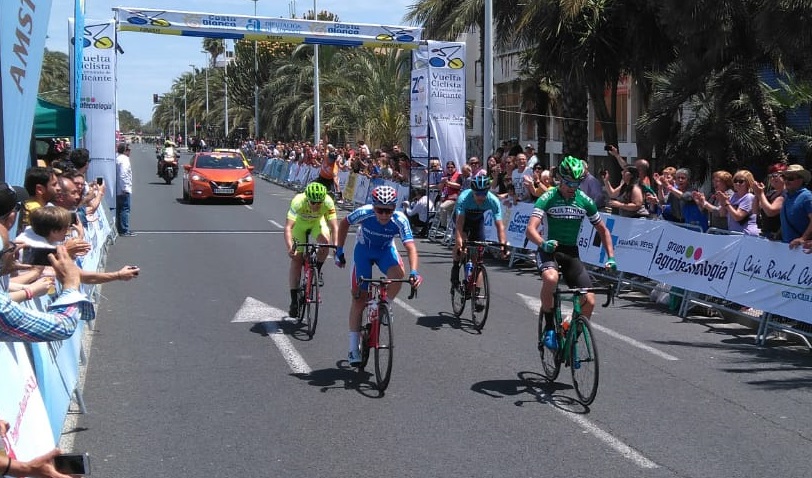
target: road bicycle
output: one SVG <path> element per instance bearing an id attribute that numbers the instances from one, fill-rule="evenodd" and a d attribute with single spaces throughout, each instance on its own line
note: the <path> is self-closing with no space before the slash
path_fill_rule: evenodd
<path id="1" fill-rule="evenodd" d="M 361 362 L 358 366 L 358 373 L 362 374 L 369 358 L 370 350 L 374 350 L 374 358 L 376 385 L 378 390 L 382 392 L 387 388 L 391 377 L 394 347 L 393 334 L 393 322 L 394 318 L 388 298 L 388 288 L 393 282 L 411 283 L 411 291 L 408 299 L 415 297 L 417 290 L 409 279 L 392 279 L 388 278 L 370 279 L 361 277 L 358 284 L 369 283 L 368 300 L 362 313 L 361 332 Z"/>
<path id="2" fill-rule="evenodd" d="M 303 263 L 298 298 L 299 311 L 297 321 L 298 325 L 304 321 L 306 325 L 306 332 L 309 338 L 313 337 L 315 333 L 318 321 L 319 309 L 319 305 L 321 301 L 319 290 L 320 288 L 317 265 L 318 259 L 317 255 L 319 248 L 335 248 L 336 246 L 328 244 L 310 243 L 296 243 L 294 240 L 293 249 L 303 248 Z"/>
<path id="3" fill-rule="evenodd" d="M 475 330 L 481 331 L 487 321 L 490 303 L 490 291 L 487 273 L 483 258 L 485 247 L 496 246 L 504 250 L 507 245 L 492 241 L 468 241 L 464 242 L 465 251 L 463 264 L 460 268 L 460 272 L 463 276 L 461 281 L 459 276 L 451 290 L 451 301 L 454 315 L 459 318 L 463 313 L 468 299 L 472 300 L 471 313 L 471 320 Z"/>
<path id="4" fill-rule="evenodd" d="M 604 294 L 608 297 L 602 307 L 607 307 L 613 300 L 613 287 L 594 287 L 590 288 L 560 289 L 554 292 L 555 332 L 558 347 L 553 351 L 540 344 L 544 333 L 544 319 L 543 312 L 539 311 L 538 328 L 540 342 L 539 351 L 545 378 L 553 383 L 558 376 L 562 364 L 571 369 L 573 385 L 580 402 L 587 407 L 593 402 L 597 394 L 599 379 L 599 357 L 594 335 L 589 319 L 581 314 L 581 297 L 587 293 Z M 571 302 L 573 306 L 572 319 L 565 322 L 561 308 L 563 301 Z"/>

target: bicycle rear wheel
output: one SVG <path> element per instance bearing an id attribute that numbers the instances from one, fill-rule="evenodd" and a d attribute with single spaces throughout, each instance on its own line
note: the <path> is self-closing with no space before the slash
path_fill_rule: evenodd
<path id="1" fill-rule="evenodd" d="M 366 366 L 368 362 L 370 349 L 369 344 L 370 327 L 370 323 L 366 320 L 364 320 L 364 325 L 362 325 L 360 333 L 361 363 L 357 366 L 359 374 L 363 373 Z M 368 313 L 365 310 L 364 314 Z"/>
<path id="2" fill-rule="evenodd" d="M 572 321 L 569 340 L 570 367 L 572 374 L 573 385 L 581 403 L 586 406 L 593 402 L 597 393 L 599 380 L 599 360 L 594 336 L 588 319 L 582 315 Z"/>
<path id="3" fill-rule="evenodd" d="M 307 311 L 306 308 L 306 300 L 307 280 L 307 270 L 302 271 L 302 278 L 298 292 L 297 296 L 298 310 L 298 314 L 296 320 L 296 324 L 301 324 L 304 320 Z"/>
<path id="4" fill-rule="evenodd" d="M 558 350 L 551 350 L 546 347 L 540 346 L 539 351 L 544 377 L 550 382 L 554 382 L 560 373 L 561 363 L 561 355 Z M 543 313 L 540 310 L 538 320 L 538 337 L 541 341 L 544 331 L 544 318 Z"/>
<path id="5" fill-rule="evenodd" d="M 319 310 L 319 284 L 315 268 L 310 268 L 311 272 L 308 277 L 310 284 L 309 290 L 310 292 L 306 301 L 306 321 L 307 335 L 311 338 L 314 336 L 318 320 Z"/>
<path id="6" fill-rule="evenodd" d="M 471 319 L 475 329 L 480 332 L 483 329 L 488 316 L 490 301 L 489 285 L 487 273 L 484 265 L 479 264 L 474 272 L 474 278 L 481 276 L 482 286 L 477 288 L 476 285 L 472 294 Z"/>
<path id="7" fill-rule="evenodd" d="M 458 319 L 464 311 L 467 298 L 468 281 L 462 280 L 461 281 L 458 273 L 458 285 L 452 287 L 451 292 L 452 309 L 454 314 Z"/>
<path id="8" fill-rule="evenodd" d="M 377 346 L 374 353 L 375 363 L 375 372 L 378 391 L 384 391 L 388 386 L 391 376 L 393 357 L 393 318 L 387 304 L 383 302 L 379 304 L 378 319 L 378 329 Z"/>

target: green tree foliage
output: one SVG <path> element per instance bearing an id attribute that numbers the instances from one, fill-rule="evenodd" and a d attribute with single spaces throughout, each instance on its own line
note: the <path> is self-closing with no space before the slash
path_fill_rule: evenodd
<path id="1" fill-rule="evenodd" d="M 119 130 L 123 132 L 137 131 L 141 131 L 141 121 L 137 118 L 130 112 L 127 110 L 119 110 L 118 114 L 119 122 Z"/>
<path id="2" fill-rule="evenodd" d="M 70 79 L 69 60 L 67 54 L 60 52 L 46 49 L 44 54 L 41 75 L 38 90 L 38 95 L 47 101 L 63 106 L 70 107 Z"/>

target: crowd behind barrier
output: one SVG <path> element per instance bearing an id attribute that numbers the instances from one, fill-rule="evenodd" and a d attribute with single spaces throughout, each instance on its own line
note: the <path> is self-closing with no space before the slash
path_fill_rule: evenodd
<path id="1" fill-rule="evenodd" d="M 812 256 L 799 250 L 790 250 L 786 244 L 714 229 L 703 232 L 687 225 L 661 220 L 637 219 L 602 213 L 604 220 L 612 234 L 618 266 L 618 274 L 604 274 L 601 269 L 605 261 L 598 236 L 586 221 L 582 227 L 578 243 L 582 259 L 594 273 L 614 282 L 619 292 L 624 285 L 637 286 L 651 292 L 656 288 L 668 292 L 672 309 L 682 317 L 686 316 L 692 307 L 701 306 L 728 311 L 758 321 L 757 342 L 763 345 L 771 331 L 784 331 L 798 336 L 811 348 L 808 338 L 812 336 L 812 319 L 805 313 L 812 300 Z M 533 251 L 526 248 L 525 230 L 533 208 L 532 203 L 521 203 L 505 208 L 503 215 L 508 240 L 512 247 L 511 268 L 517 260 L 533 261 Z M 409 198 L 409 186 L 341 171 L 339 178 L 344 200 L 344 207 L 351 208 L 367 203 L 369 191 L 379 184 L 385 183 L 397 188 L 401 197 Z M 263 178 L 298 190 L 318 176 L 318 168 L 303 167 L 275 158 L 264 163 L 261 172 Z M 497 240 L 496 231 L 490 212 L 485 214 L 487 240 Z M 450 229 L 437 234 L 431 231 L 429 237 L 450 238 Z"/>
<path id="2" fill-rule="evenodd" d="M 78 385 L 81 366 L 84 362 L 82 339 L 86 327 L 92 327 L 92 323 L 79 322 L 75 332 L 69 340 L 37 343 L 0 342 L 0 416 L 11 424 L 5 445 L 10 457 L 25 460 L 41 455 L 51 450 L 58 442 L 71 404 L 75 403 L 83 414 L 86 410 Z M 98 209 L 96 221 L 90 221 L 85 229 L 85 240 L 92 244 L 91 251 L 79 260 L 82 268 L 91 271 L 104 270 L 108 249 L 115 236 L 110 210 L 103 204 Z M 56 293 L 27 301 L 22 305 L 45 311 Z M 82 284 L 82 290 L 95 304 L 100 294 L 98 285 Z"/>

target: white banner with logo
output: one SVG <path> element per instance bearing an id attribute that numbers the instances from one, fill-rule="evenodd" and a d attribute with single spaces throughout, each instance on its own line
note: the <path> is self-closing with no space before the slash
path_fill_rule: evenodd
<path id="1" fill-rule="evenodd" d="M 708 294 L 718 297 L 725 297 L 737 260 L 742 236 L 702 234 L 661 221 L 664 228 L 647 276 L 655 280 L 696 292 Z"/>
<path id="2" fill-rule="evenodd" d="M 738 260 L 726 298 L 738 303 L 784 316 L 796 318 L 808 323 L 812 323 L 809 311 L 812 306 L 812 257 L 799 249 L 790 250 L 786 244 L 745 237 L 741 244 Z"/>
<path id="3" fill-rule="evenodd" d="M 48 0 L 29 0 L 25 1 L 3 0 L 0 4 L 0 81 L 0 109 L 2 113 L 0 120 L 0 179 L 14 185 L 23 185 L 26 170 L 29 166 L 31 134 L 34 122 L 36 103 L 52 1 Z"/>
<path id="4" fill-rule="evenodd" d="M 116 70 L 115 21 L 102 21 L 86 19 L 83 40 L 83 67 L 81 91 L 82 95 L 78 103 L 82 114 L 86 117 L 87 130 L 85 144 L 90 153 L 91 160 L 86 177 L 90 181 L 103 176 L 106 187 L 105 202 L 112 207 L 116 205 L 116 167 L 115 163 L 116 151 Z M 69 31 L 73 33 L 73 23 L 71 19 Z M 71 60 L 75 56 L 71 50 Z"/>
<path id="5" fill-rule="evenodd" d="M 407 49 L 417 47 L 422 35 L 422 28 L 415 27 L 378 25 L 268 17 L 217 14 L 196 12 L 159 10 L 124 7 L 115 7 L 114 11 L 119 24 L 119 30 L 159 34 L 199 37 L 241 39 L 265 41 L 379 48 L 398 48 Z"/>
<path id="6" fill-rule="evenodd" d="M 437 157 L 444 163 L 449 160 L 455 162 L 459 169 L 466 161 L 465 113 L 465 43 L 429 41 L 422 44 L 413 54 L 412 71 L 426 71 L 425 76 L 412 74 L 412 125 L 423 117 L 415 118 L 415 114 L 423 114 L 415 109 L 419 108 L 420 88 L 425 88 L 428 105 L 427 119 L 428 123 L 428 151 L 424 151 L 425 146 L 420 139 L 415 140 L 415 136 L 424 136 L 422 129 L 412 131 L 412 154 L 418 158 Z"/>
<path id="7" fill-rule="evenodd" d="M 527 249 L 526 227 L 535 205 L 531 203 L 519 203 L 514 205 L 509 209 L 503 206 L 503 221 L 506 227 L 506 237 L 509 244 L 514 247 Z M 543 232 L 543 225 L 540 225 L 539 231 Z M 535 249 L 534 245 L 529 248 Z"/>
<path id="8" fill-rule="evenodd" d="M 20 460 L 28 460 L 50 451 L 54 447 L 53 434 L 32 366 L 24 343 L 0 343 L 0 382 L 2 386 L 0 393 L 0 417 L 11 425 L 4 443 L 10 455 Z"/>
<path id="9" fill-rule="evenodd" d="M 427 83 L 428 69 L 413 69 L 411 73 L 410 96 L 410 110 L 411 158 L 425 166 L 428 165 L 429 154 L 428 87 Z"/>
<path id="10" fill-rule="evenodd" d="M 606 214 L 602 214 L 603 219 L 612 236 L 615 254 L 619 270 L 645 276 L 649 271 L 654 255 L 655 249 L 660 240 L 662 233 L 663 221 L 655 221 L 634 219 Z M 600 237 L 588 220 L 583 220 L 578 243 L 580 256 L 583 262 L 597 266 L 603 266 L 608 258 L 602 246 Z"/>

